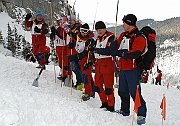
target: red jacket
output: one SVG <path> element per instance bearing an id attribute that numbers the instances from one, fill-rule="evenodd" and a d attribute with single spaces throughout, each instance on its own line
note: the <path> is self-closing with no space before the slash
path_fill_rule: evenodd
<path id="1" fill-rule="evenodd" d="M 162 73 L 160 72 L 158 72 L 156 79 L 157 80 L 161 80 L 162 78 Z"/>
<path id="2" fill-rule="evenodd" d="M 48 25 L 46 24 L 44 19 L 41 21 L 40 22 L 35 19 L 34 21 L 25 20 L 26 27 L 29 28 L 30 28 L 32 36 L 32 44 L 46 44 L 46 38 L 45 33 L 46 35 L 49 30 Z M 40 29 L 41 29 L 40 33 L 35 33 L 34 28 L 36 26 Z"/>
<path id="3" fill-rule="evenodd" d="M 122 58 L 119 59 L 119 68 L 122 70 L 132 70 L 133 68 L 137 68 L 136 59 L 136 58 L 140 56 L 142 54 L 138 54 L 138 56 L 137 57 L 137 52 L 143 52 L 144 49 L 146 45 L 146 41 L 144 37 L 142 36 L 140 36 L 136 37 L 135 33 L 139 31 L 137 28 L 134 28 L 133 30 L 127 33 L 124 32 L 120 34 L 120 35 L 117 40 L 118 42 L 119 48 L 121 43 L 125 38 L 124 37 L 126 37 L 126 39 L 130 39 L 127 41 L 129 41 L 129 45 L 128 49 L 129 47 L 127 54 L 127 60 L 126 60 Z M 134 38 L 134 42 L 133 40 Z M 131 54 L 131 58 L 130 56 Z"/>

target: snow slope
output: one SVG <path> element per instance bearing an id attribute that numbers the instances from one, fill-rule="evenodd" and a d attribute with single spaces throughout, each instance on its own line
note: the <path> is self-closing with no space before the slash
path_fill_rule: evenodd
<path id="1" fill-rule="evenodd" d="M 132 126 L 132 117 L 133 103 L 131 100 L 131 115 L 128 117 L 124 117 L 118 114 L 102 110 L 99 108 L 101 104 L 97 93 L 95 98 L 85 102 L 80 102 L 81 91 L 72 90 L 72 96 L 70 93 L 70 88 L 68 87 L 60 86 L 60 83 L 57 79 L 57 83 L 54 82 L 54 73 L 52 65 L 47 66 L 47 70 L 43 71 L 43 72 L 38 81 L 39 83 L 39 87 L 33 87 L 32 85 L 33 81 L 37 76 L 39 69 L 36 69 L 37 64 L 16 59 L 9 56 L 5 56 L 0 53 L 1 64 L 0 69 L 0 126 L 7 126 L 11 125 L 16 126 L 85 126 L 110 126 L 108 125 L 117 126 Z M 180 126 L 180 119 L 179 121 L 180 113 L 179 107 L 180 105 L 180 91 L 176 89 L 171 87 L 168 91 L 165 86 L 157 86 L 150 84 L 142 84 L 142 93 L 147 103 L 148 112 L 147 115 L 146 126 L 160 126 L 162 122 L 160 105 L 164 92 L 167 100 L 167 119 L 164 123 L 164 126 Z M 120 100 L 118 95 L 116 95 L 116 109 L 119 109 L 120 105 Z M 133 125 L 137 125 L 135 121 Z M 58 71 L 58 68 L 55 69 Z M 136 118 L 136 114 L 134 117 Z"/>

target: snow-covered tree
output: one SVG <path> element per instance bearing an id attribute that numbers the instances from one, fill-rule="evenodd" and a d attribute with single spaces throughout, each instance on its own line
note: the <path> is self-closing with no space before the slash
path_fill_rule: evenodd
<path id="1" fill-rule="evenodd" d="M 14 36 L 13 31 L 12 31 L 10 26 L 8 22 L 8 28 L 7 35 L 8 33 L 6 40 L 7 38 L 7 49 L 9 49 L 12 53 L 13 58 L 15 55 L 16 50 L 16 46 L 14 42 Z"/>
<path id="2" fill-rule="evenodd" d="M 0 31 L 0 44 L 3 44 L 4 43 L 3 34 L 2 36 L 2 31 Z"/>
<path id="3" fill-rule="evenodd" d="M 16 48 L 16 52 L 15 50 L 16 54 L 16 57 L 21 57 L 21 39 L 22 35 L 18 35 L 17 30 L 17 29 L 14 25 L 14 30 L 13 28 L 14 34 L 14 41 Z"/>
<path id="4" fill-rule="evenodd" d="M 27 55 L 27 54 L 31 52 L 31 46 L 29 42 L 25 40 L 25 37 L 22 37 L 22 54 L 24 58 L 25 59 Z"/>

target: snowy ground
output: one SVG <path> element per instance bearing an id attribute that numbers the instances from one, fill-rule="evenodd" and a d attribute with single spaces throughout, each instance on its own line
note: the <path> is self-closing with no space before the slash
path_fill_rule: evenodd
<path id="1" fill-rule="evenodd" d="M 98 107 L 101 105 L 97 93 L 95 98 L 85 102 L 80 102 L 81 91 L 72 90 L 72 96 L 70 93 L 70 87 L 61 87 L 59 80 L 55 84 L 54 76 L 53 65 L 48 65 L 46 69 L 42 74 L 38 81 L 39 83 L 39 88 L 32 86 L 33 81 L 37 76 L 39 69 L 35 69 L 36 64 L 16 59 L 9 56 L 5 56 L 0 53 L 1 64 L 0 69 L 0 126 L 10 126 L 8 125 L 17 126 L 85 126 L 83 125 L 90 126 L 132 126 L 132 114 L 128 117 L 124 117 L 118 114 L 105 111 L 102 110 Z M 167 120 L 164 121 L 164 126 L 180 126 L 180 119 L 179 121 L 180 114 L 180 90 L 171 87 L 168 91 L 165 86 L 157 86 L 150 84 L 142 84 L 142 93 L 147 103 L 148 112 L 147 115 L 146 126 L 160 126 L 162 123 L 160 104 L 164 93 L 165 93 L 167 101 Z M 119 109 L 120 105 L 120 100 L 118 95 L 116 95 L 116 109 Z M 133 103 L 131 100 L 131 110 L 133 110 Z M 135 121 L 134 123 L 135 126 L 137 125 Z M 56 73 L 58 76 L 58 71 Z M 136 120 L 136 114 L 135 117 Z"/>

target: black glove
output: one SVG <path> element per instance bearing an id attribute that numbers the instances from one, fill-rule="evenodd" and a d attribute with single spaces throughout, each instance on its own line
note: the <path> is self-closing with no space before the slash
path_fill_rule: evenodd
<path id="1" fill-rule="evenodd" d="M 73 42 L 69 42 L 68 47 L 70 48 L 68 49 L 73 49 L 74 47 L 74 43 Z"/>
<path id="2" fill-rule="evenodd" d="M 36 33 L 40 33 L 41 29 L 39 29 L 36 25 L 34 29 L 34 30 Z"/>
<path id="3" fill-rule="evenodd" d="M 89 68 L 92 64 L 91 60 L 90 62 L 84 64 L 84 66 L 83 70 L 85 70 L 89 69 Z"/>
<path id="4" fill-rule="evenodd" d="M 51 29 L 51 33 L 55 34 L 56 30 L 54 26 L 52 26 Z"/>
<path id="5" fill-rule="evenodd" d="M 118 55 L 118 50 L 111 50 L 111 56 L 113 56 L 113 57 Z"/>
<path id="6" fill-rule="evenodd" d="M 96 46 L 95 42 L 92 42 L 88 47 L 89 51 L 95 52 L 94 51 L 96 50 Z"/>
<path id="7" fill-rule="evenodd" d="M 73 61 L 78 61 L 79 57 L 78 59 L 78 55 L 69 55 L 68 58 L 70 62 Z"/>
<path id="8" fill-rule="evenodd" d="M 127 54 L 128 50 L 126 49 L 121 49 L 123 50 L 118 50 L 118 56 L 121 57 L 126 60 L 127 58 Z"/>
<path id="9" fill-rule="evenodd" d="M 32 17 L 31 13 L 28 13 L 25 18 L 27 20 L 28 20 Z"/>
<path id="10" fill-rule="evenodd" d="M 117 50 L 118 46 L 118 43 L 116 39 L 114 42 L 111 42 L 110 49 L 113 50 Z"/>

